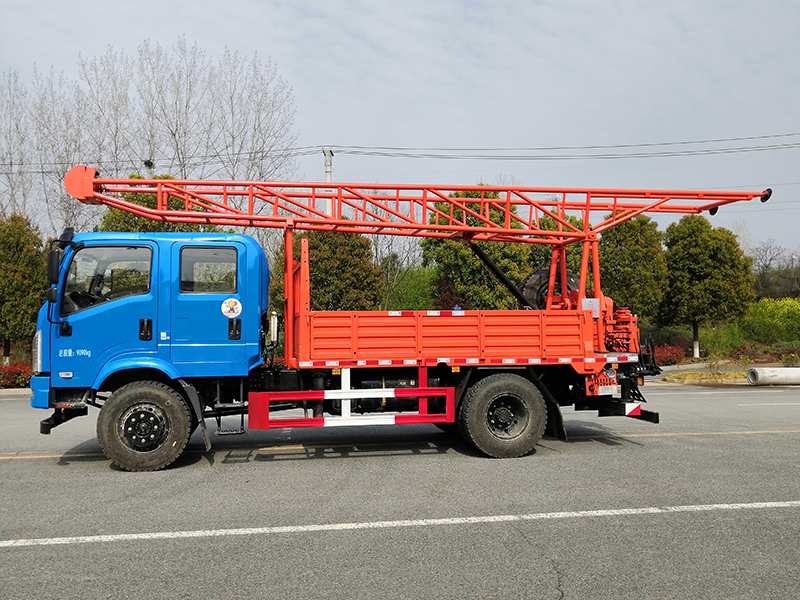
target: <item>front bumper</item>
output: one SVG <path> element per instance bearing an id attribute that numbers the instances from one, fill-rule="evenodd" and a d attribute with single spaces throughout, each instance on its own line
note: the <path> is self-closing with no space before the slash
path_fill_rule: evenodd
<path id="1" fill-rule="evenodd" d="M 50 402 L 50 376 L 32 376 L 30 384 L 32 393 L 31 402 L 31 406 L 34 408 L 46 409 L 51 407 Z"/>

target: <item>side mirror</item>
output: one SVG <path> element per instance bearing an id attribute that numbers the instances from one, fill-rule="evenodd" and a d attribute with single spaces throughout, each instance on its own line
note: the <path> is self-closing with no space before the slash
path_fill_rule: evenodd
<path id="1" fill-rule="evenodd" d="M 48 251 L 47 260 L 47 274 L 50 285 L 58 284 L 59 275 L 60 253 L 58 249 L 54 248 Z"/>
<path id="2" fill-rule="evenodd" d="M 74 228 L 70 227 L 66 227 L 63 231 L 58 241 L 59 248 L 63 249 L 70 245 L 74 234 Z"/>
<path id="3" fill-rule="evenodd" d="M 49 287 L 46 293 L 46 300 L 50 303 L 55 303 L 57 300 L 57 288 L 55 287 Z"/>

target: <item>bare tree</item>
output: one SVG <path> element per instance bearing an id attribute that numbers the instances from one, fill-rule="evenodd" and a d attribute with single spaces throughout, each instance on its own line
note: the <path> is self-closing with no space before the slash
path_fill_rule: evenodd
<path id="1" fill-rule="evenodd" d="M 148 124 L 148 129 L 157 131 L 157 142 L 160 146 L 154 148 L 157 165 L 167 164 L 167 172 L 179 178 L 188 178 L 193 175 L 199 178 L 205 177 L 209 155 L 211 132 L 213 128 L 210 96 L 213 92 L 209 84 L 211 62 L 197 44 L 188 47 L 184 38 L 180 37 L 171 54 L 157 44 L 153 48 L 147 40 L 139 48 L 137 88 L 142 99 L 143 117 Z"/>
<path id="2" fill-rule="evenodd" d="M 178 177 L 266 180 L 288 179 L 296 172 L 291 148 L 296 142 L 297 134 L 293 129 L 294 110 L 292 91 L 279 76 L 273 62 L 262 63 L 256 55 L 251 59 L 226 49 L 218 62 L 211 61 L 197 44 L 190 46 L 181 37 L 170 53 L 159 45 L 151 46 L 148 41 L 139 46 L 135 84 L 138 95 L 141 127 L 137 133 L 141 158 Z"/>
<path id="3" fill-rule="evenodd" d="M 141 165 L 135 147 L 136 127 L 141 112 L 135 105 L 130 93 L 133 71 L 133 61 L 109 47 L 106 54 L 98 58 L 89 59 L 79 56 L 79 74 L 84 85 L 81 89 L 85 110 L 76 116 L 86 136 L 86 151 L 87 163 L 97 167 L 104 176 L 117 177 L 140 171 Z"/>
<path id="4" fill-rule="evenodd" d="M 269 59 L 264 65 L 257 56 L 248 61 L 245 57 L 226 49 L 220 62 L 210 70 L 209 85 L 216 91 L 212 96 L 212 122 L 211 148 L 213 159 L 219 161 L 220 169 L 213 174 L 229 179 L 263 180 L 272 179 L 288 179 L 295 173 L 290 148 L 296 143 L 297 135 L 292 129 L 294 114 L 291 90 L 277 74 L 277 69 Z"/>
<path id="5" fill-rule="evenodd" d="M 776 294 L 780 276 L 778 272 L 782 265 L 781 262 L 785 252 L 784 248 L 776 245 L 774 239 L 769 238 L 766 242 L 761 242 L 755 246 L 750 251 L 750 255 L 753 261 L 752 266 L 755 277 L 755 284 L 756 290 L 760 296 L 770 296 Z"/>
<path id="6" fill-rule="evenodd" d="M 0 215 L 7 217 L 13 214 L 26 214 L 31 190 L 31 132 L 30 121 L 27 109 L 29 99 L 27 90 L 20 84 L 18 72 L 9 72 L 3 74 L 0 80 Z"/>
<path id="7" fill-rule="evenodd" d="M 31 118 L 34 132 L 32 148 L 38 170 L 38 177 L 34 184 L 40 204 L 34 218 L 36 222 L 49 225 L 51 232 L 55 234 L 65 225 L 72 226 L 78 229 L 87 229 L 96 224 L 99 213 L 98 207 L 83 204 L 68 196 L 63 185 L 64 174 L 73 166 L 85 162 L 87 155 L 87 146 L 81 124 L 81 116 L 86 109 L 84 96 L 76 84 L 67 81 L 63 74 L 57 77 L 52 71 L 45 77 L 35 70 L 33 86 L 33 100 L 31 104 Z"/>
<path id="8" fill-rule="evenodd" d="M 170 50 L 145 40 L 134 58 L 110 48 L 101 57 L 78 57 L 80 81 L 68 81 L 63 75 L 35 73 L 30 94 L 14 72 L 0 78 L 0 212 L 23 212 L 56 235 L 65 224 L 84 230 L 97 222 L 101 209 L 81 204 L 65 195 L 62 178 L 71 167 L 80 163 L 98 167 L 103 177 L 168 174 L 180 178 L 208 178 L 274 180 L 292 179 L 296 174 L 293 94 L 271 61 L 264 63 L 256 56 L 250 58 L 226 49 L 219 61 L 212 60 L 196 43 L 190 46 L 182 36 Z"/>
<path id="9" fill-rule="evenodd" d="M 752 254 L 753 247 L 752 236 L 750 232 L 747 220 L 740 218 L 736 218 L 732 222 L 729 228 L 737 237 L 740 247 L 745 254 L 749 256 Z"/>

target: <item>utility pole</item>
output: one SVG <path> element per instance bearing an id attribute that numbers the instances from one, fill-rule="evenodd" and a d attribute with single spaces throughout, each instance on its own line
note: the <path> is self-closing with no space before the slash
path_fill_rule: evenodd
<path id="1" fill-rule="evenodd" d="M 325 183 L 331 183 L 333 179 L 333 172 L 332 161 L 334 153 L 331 148 L 323 148 L 323 152 L 325 159 Z M 332 199 L 326 199 L 324 212 L 328 215 L 332 216 Z"/>
<path id="2" fill-rule="evenodd" d="M 332 178 L 333 172 L 332 163 L 332 159 L 334 155 L 332 149 L 328 148 L 323 148 L 323 152 L 325 159 L 325 183 L 331 183 L 333 179 Z"/>

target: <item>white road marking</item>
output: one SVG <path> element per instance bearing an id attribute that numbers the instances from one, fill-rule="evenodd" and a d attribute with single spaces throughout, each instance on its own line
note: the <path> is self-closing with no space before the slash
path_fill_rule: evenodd
<path id="1" fill-rule="evenodd" d="M 739 404 L 736 406 L 794 406 L 800 406 L 800 403 L 753 403 L 749 404 Z"/>
<path id="2" fill-rule="evenodd" d="M 0 548 L 9 548 L 54 545 L 70 545 L 103 542 L 148 541 L 153 540 L 283 534 L 299 534 L 313 532 L 348 531 L 354 530 L 475 524 L 578 518 L 611 517 L 675 513 L 700 512 L 731 510 L 756 510 L 800 507 L 800 501 L 790 501 L 728 504 L 688 505 L 664 507 L 652 507 L 541 513 L 522 515 L 505 515 L 406 520 L 329 524 L 265 527 L 251 528 L 161 532 L 25 539 L 0 540 Z"/>

